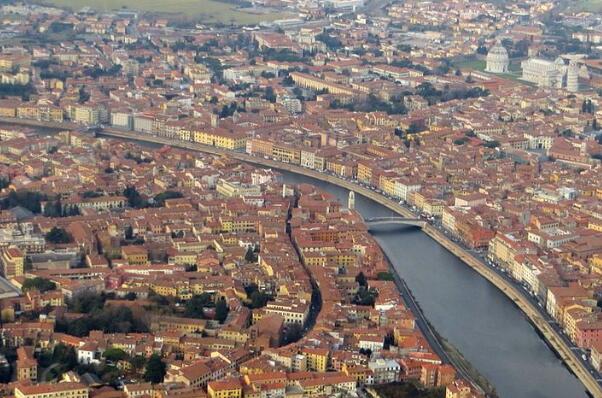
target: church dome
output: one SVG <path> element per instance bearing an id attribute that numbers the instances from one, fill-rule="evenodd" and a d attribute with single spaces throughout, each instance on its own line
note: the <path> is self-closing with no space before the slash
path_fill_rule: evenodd
<path id="1" fill-rule="evenodd" d="M 494 73 L 507 73 L 509 64 L 509 56 L 507 51 L 501 43 L 502 42 L 497 42 L 489 51 L 486 58 L 486 71 Z"/>

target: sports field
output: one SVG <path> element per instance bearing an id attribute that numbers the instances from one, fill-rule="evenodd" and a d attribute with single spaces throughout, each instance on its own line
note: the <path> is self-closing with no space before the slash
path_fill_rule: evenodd
<path id="1" fill-rule="evenodd" d="M 76 11 L 84 7 L 88 7 L 101 11 L 129 10 L 143 12 L 162 14 L 167 16 L 198 19 L 205 22 L 212 22 L 250 24 L 290 17 L 291 16 L 284 13 L 258 13 L 237 9 L 236 5 L 212 0 L 90 0 L 42 0 L 43 3 L 70 9 Z"/>

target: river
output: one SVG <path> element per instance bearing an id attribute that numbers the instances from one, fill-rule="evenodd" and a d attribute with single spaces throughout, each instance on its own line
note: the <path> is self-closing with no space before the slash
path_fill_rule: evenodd
<path id="1" fill-rule="evenodd" d="M 588 396 L 580 381 L 566 368 L 541 338 L 517 306 L 496 288 L 421 231 L 411 227 L 382 228 L 372 233 L 389 258 L 398 274 L 405 280 L 426 316 L 438 332 L 457 348 L 472 365 L 493 384 L 501 398 L 584 398 Z M 335 195 L 346 205 L 348 190 L 306 177 L 284 172 L 286 183 L 311 183 Z M 356 195 L 356 208 L 364 217 L 395 216 L 392 212 L 360 195 Z"/>
<path id="2" fill-rule="evenodd" d="M 405 280 L 428 320 L 441 335 L 457 348 L 470 363 L 492 383 L 501 398 L 585 398 L 589 396 L 581 383 L 562 363 L 537 333 L 518 307 L 495 287 L 432 239 L 418 229 L 409 227 L 376 230 L 373 235 L 389 258 L 398 274 Z M 282 170 L 286 183 L 310 183 L 337 196 L 346 205 L 348 191 L 340 187 Z M 398 216 L 389 210 L 361 196 L 356 194 L 356 209 L 365 217 Z M 136 140 L 141 145 L 153 148 L 159 145 Z"/>

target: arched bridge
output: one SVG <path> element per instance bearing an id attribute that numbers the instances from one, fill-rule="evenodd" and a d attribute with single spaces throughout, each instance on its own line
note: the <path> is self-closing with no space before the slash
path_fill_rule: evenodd
<path id="1" fill-rule="evenodd" d="M 385 225 L 403 225 L 414 226 L 422 228 L 426 225 L 426 221 L 418 218 L 391 217 L 390 217 L 375 217 L 371 218 L 365 218 L 364 220 L 366 224 L 369 228 L 371 227 Z"/>

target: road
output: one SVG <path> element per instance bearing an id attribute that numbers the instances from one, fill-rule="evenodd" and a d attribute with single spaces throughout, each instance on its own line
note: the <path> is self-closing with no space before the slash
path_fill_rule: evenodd
<path id="1" fill-rule="evenodd" d="M 455 255 L 501 291 L 517 305 L 531 321 L 545 339 L 553 348 L 566 365 L 577 377 L 594 398 L 602 398 L 602 389 L 596 379 L 590 372 L 560 334 L 525 294 L 479 259 L 449 238 L 442 232 L 430 224 L 426 224 L 423 230 L 426 234 Z M 156 136 L 108 128 L 99 132 L 100 136 L 105 136 L 172 146 L 215 155 L 225 155 L 238 160 L 259 165 L 288 171 L 336 185 L 355 192 L 389 209 L 402 217 L 409 218 L 416 218 L 415 214 L 405 207 L 377 192 L 348 180 L 295 165 L 249 155 L 245 153 L 227 150 L 184 141 L 176 141 Z M 22 119 L 0 118 L 0 122 L 20 124 L 54 128 L 73 128 L 73 124 L 65 125 L 32 121 Z"/>
<path id="2" fill-rule="evenodd" d="M 602 390 L 596 379 L 588 370 L 558 332 L 524 293 L 520 291 L 510 282 L 505 279 L 458 244 L 454 242 L 443 233 L 427 223 L 423 229 L 425 233 L 459 258 L 495 286 L 514 302 L 526 315 L 567 366 L 578 378 L 593 397 L 602 398 Z M 249 155 L 245 153 L 219 149 L 190 142 L 180 142 L 154 136 L 149 136 L 112 129 L 106 129 L 99 135 L 150 142 L 178 147 L 219 155 L 227 155 L 238 160 L 284 170 L 303 175 L 333 184 L 355 192 L 391 210 L 402 217 L 409 218 L 416 218 L 415 214 L 405 207 L 377 192 L 347 180 L 331 175 L 294 165 Z"/>

